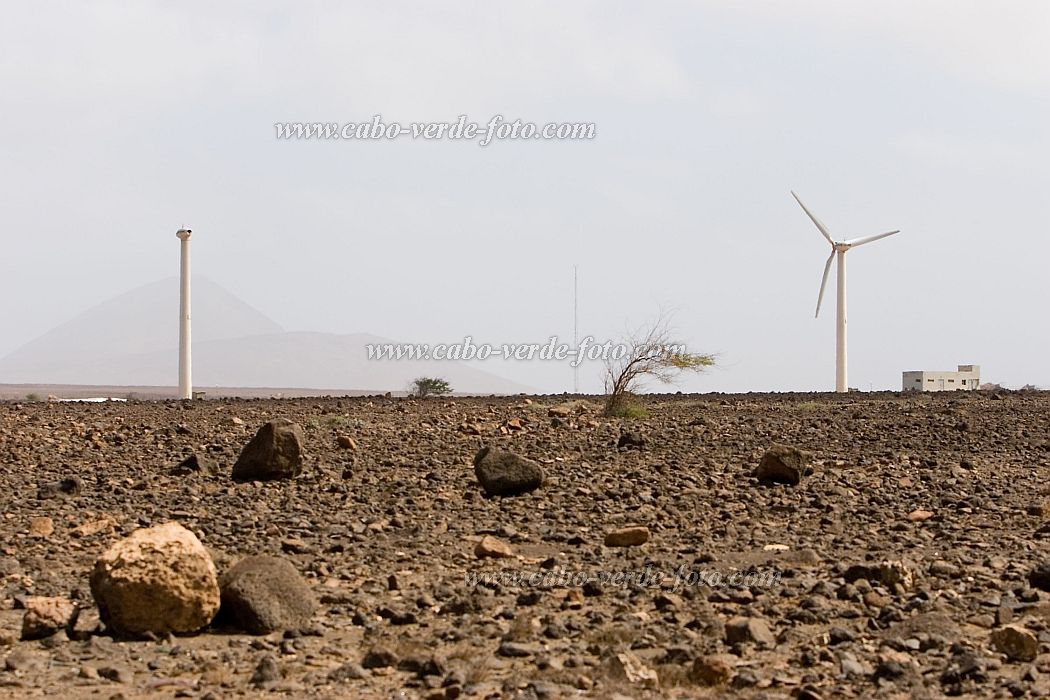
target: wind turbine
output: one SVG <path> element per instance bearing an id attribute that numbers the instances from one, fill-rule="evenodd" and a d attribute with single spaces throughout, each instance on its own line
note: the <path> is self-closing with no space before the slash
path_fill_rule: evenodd
<path id="1" fill-rule="evenodd" d="M 825 265 L 817 302 L 815 317 L 819 316 L 822 299 L 833 259 L 837 258 L 837 317 L 836 340 L 836 392 L 848 392 L 847 373 L 846 279 L 845 255 L 850 249 L 899 233 L 897 230 L 847 241 L 835 242 L 826 226 L 809 210 L 793 190 L 792 195 L 831 246 L 832 250 Z"/>

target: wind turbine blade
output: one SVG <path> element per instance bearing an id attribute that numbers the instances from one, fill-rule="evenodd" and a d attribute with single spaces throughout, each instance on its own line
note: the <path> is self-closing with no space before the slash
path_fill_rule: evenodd
<path id="1" fill-rule="evenodd" d="M 819 317 L 819 313 L 821 306 L 823 296 L 833 260 L 836 254 L 835 250 L 832 251 L 827 260 L 824 270 L 817 302 L 815 317 Z"/>
<path id="2" fill-rule="evenodd" d="M 790 191 L 792 195 L 800 205 L 805 212 L 828 241 L 830 243 L 834 246 L 834 242 L 827 228 L 806 206 L 794 191 Z"/>
<path id="3" fill-rule="evenodd" d="M 899 233 L 899 230 L 892 231 L 846 242 L 846 246 L 855 247 L 868 243 Z"/>

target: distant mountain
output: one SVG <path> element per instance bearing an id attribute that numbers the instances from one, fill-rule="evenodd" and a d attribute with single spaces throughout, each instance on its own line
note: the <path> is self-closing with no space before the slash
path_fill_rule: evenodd
<path id="1" fill-rule="evenodd" d="M 196 387 L 287 387 L 340 390 L 403 391 L 416 376 L 438 376 L 446 379 L 456 392 L 509 394 L 529 391 L 526 387 L 460 362 L 410 361 L 368 361 L 366 344 L 395 341 L 365 334 L 340 335 L 308 332 L 284 332 L 280 326 L 215 283 L 203 277 L 193 277 L 193 376 Z M 173 386 L 177 378 L 178 311 L 178 279 L 172 278 L 136 289 L 99 305 L 48 332 L 0 360 L 0 383 L 26 383 Z"/>
<path id="2" fill-rule="evenodd" d="M 0 381 L 18 381 L 14 377 L 36 374 L 41 370 L 62 371 L 68 364 L 72 370 L 85 370 L 99 361 L 121 356 L 163 350 L 177 352 L 179 307 L 179 278 L 173 277 L 140 287 L 102 303 L 49 331 L 0 360 Z M 198 342 L 283 332 L 281 326 L 207 278 L 195 276 L 192 281 L 193 305 L 193 340 Z"/>

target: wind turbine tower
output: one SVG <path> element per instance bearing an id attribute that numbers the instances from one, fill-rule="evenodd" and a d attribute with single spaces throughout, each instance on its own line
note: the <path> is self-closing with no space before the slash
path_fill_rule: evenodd
<path id="1" fill-rule="evenodd" d="M 192 231 L 181 227 L 176 234 L 181 241 L 180 300 L 179 368 L 179 396 L 183 399 L 192 399 L 191 326 L 190 263 L 190 239 Z"/>
<path id="2" fill-rule="evenodd" d="M 847 367 L 847 329 L 846 306 L 846 276 L 845 255 L 850 249 L 899 233 L 898 230 L 847 241 L 836 242 L 825 225 L 809 210 L 793 190 L 792 195 L 831 246 L 832 250 L 826 262 L 819 291 L 815 317 L 819 316 L 824 291 L 833 260 L 837 260 L 837 315 L 836 338 L 836 392 L 848 392 Z"/>

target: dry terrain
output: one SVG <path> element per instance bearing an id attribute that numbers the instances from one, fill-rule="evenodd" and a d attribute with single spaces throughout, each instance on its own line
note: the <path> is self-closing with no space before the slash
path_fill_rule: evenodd
<path id="1" fill-rule="evenodd" d="M 1029 697 L 1050 695 L 1050 602 L 1046 522 L 1050 520 L 1050 394 L 974 394 L 726 395 L 649 397 L 639 418 L 604 419 L 593 401 L 550 396 L 419 400 L 372 397 L 102 403 L 0 402 L 0 696 L 81 698 L 384 697 L 424 698 L 693 697 Z M 136 529 L 175 520 L 197 534 L 222 572 L 246 554 L 277 554 L 295 564 L 321 605 L 306 628 L 256 637 L 219 625 L 192 636 L 118 640 L 101 630 L 87 577 L 105 548 Z M 263 422 L 286 417 L 304 427 L 306 459 L 302 475 L 286 481 L 234 483 L 229 473 L 240 452 Z M 486 498 L 474 473 L 473 458 L 483 444 L 503 447 L 543 465 L 544 486 L 522 496 Z M 82 607 L 75 629 L 36 642 L 19 639 L 26 596 L 64 596 Z M 765 451 L 775 443 L 796 446 L 812 456 L 798 485 L 762 483 L 754 473 Z M 636 546 L 605 546 L 608 532 L 630 526 L 648 527 L 649 541 Z M 475 548 L 488 535 L 511 549 L 511 558 L 479 558 Z M 199 456 L 200 470 L 175 468 L 191 453 Z"/>
<path id="2" fill-rule="evenodd" d="M 33 401 L 44 400 L 50 397 L 65 399 L 107 398 L 141 400 L 162 400 L 178 398 L 177 387 L 167 386 L 87 385 L 40 384 L 0 384 L 0 400 L 23 401 Z M 272 398 L 313 397 L 337 395 L 363 395 L 375 392 L 351 392 L 303 388 L 198 386 L 196 390 L 204 394 L 205 398 Z M 396 395 L 407 392 L 392 392 Z"/>

